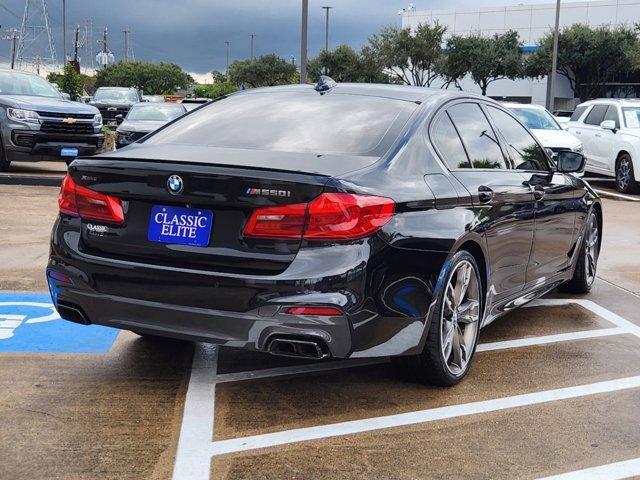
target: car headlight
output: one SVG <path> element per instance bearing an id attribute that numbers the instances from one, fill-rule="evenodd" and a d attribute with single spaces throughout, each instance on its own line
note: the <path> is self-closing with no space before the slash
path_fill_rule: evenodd
<path id="1" fill-rule="evenodd" d="M 94 124 L 102 124 L 102 116 L 99 112 L 98 114 L 94 115 L 94 120 L 93 118 Z"/>
<path id="2" fill-rule="evenodd" d="M 577 153 L 583 154 L 584 150 L 583 146 L 584 145 L 580 144 L 579 145 L 573 148 L 573 151 Z"/>
<path id="3" fill-rule="evenodd" d="M 7 108 L 7 117 L 12 120 L 16 121 L 40 124 L 40 118 L 37 112 L 33 111 L 13 108 Z"/>

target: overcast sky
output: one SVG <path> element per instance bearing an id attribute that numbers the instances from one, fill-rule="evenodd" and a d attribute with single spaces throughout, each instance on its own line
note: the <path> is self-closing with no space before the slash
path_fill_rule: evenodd
<path id="1" fill-rule="evenodd" d="M 110 30 L 110 50 L 120 59 L 123 54 L 123 28 L 130 27 L 133 50 L 136 59 L 151 61 L 171 61 L 194 73 L 205 73 L 214 69 L 225 70 L 225 41 L 231 41 L 231 60 L 249 57 L 249 33 L 256 33 L 255 46 L 256 55 L 274 52 L 288 59 L 293 55 L 299 60 L 301 0 L 67 0 L 68 50 L 72 50 L 71 32 L 72 26 L 87 19 L 94 19 L 94 43 L 106 25 Z M 354 47 L 362 46 L 370 35 L 389 24 L 401 24 L 397 11 L 410 4 L 405 0 L 309 0 L 309 55 L 314 56 L 324 45 L 324 5 L 332 5 L 330 43 L 334 45 L 346 43 Z M 543 3 L 543 0 L 448 0 L 444 6 L 442 1 L 430 0 L 418 0 L 413 2 L 418 10 L 529 3 Z M 62 57 L 62 29 L 61 0 L 47 0 L 59 62 Z M 19 27 L 21 21 L 0 7 L 0 23 L 3 31 L 12 26 Z M 0 0 L 0 4 L 22 17 L 25 0 Z M 6 62 L 9 55 L 9 41 L 3 40 L 0 49 L 0 62 Z"/>

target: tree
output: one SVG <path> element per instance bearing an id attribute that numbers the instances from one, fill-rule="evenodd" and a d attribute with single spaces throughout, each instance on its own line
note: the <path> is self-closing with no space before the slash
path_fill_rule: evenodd
<path id="1" fill-rule="evenodd" d="M 98 71 L 96 77 L 96 87 L 107 86 L 136 87 L 151 95 L 160 94 L 172 94 L 181 89 L 188 89 L 194 82 L 193 78 L 181 69 L 178 65 L 171 63 L 148 63 L 136 61 L 134 62 L 121 62 L 106 66 Z"/>
<path id="2" fill-rule="evenodd" d="M 324 50 L 316 57 L 311 60 L 308 65 L 308 69 L 310 80 L 314 82 L 318 80 L 321 75 L 327 75 L 339 82 L 389 83 L 390 83 L 389 75 L 384 72 L 384 68 L 372 51 L 370 47 L 366 46 L 359 52 L 357 52 L 347 45 L 341 45 L 330 51 Z"/>
<path id="3" fill-rule="evenodd" d="M 434 25 L 420 24 L 413 33 L 408 27 L 403 29 L 393 26 L 386 27 L 378 34 L 371 37 L 368 45 L 369 49 L 367 53 L 378 59 L 378 63 L 387 70 L 402 83 L 409 85 L 430 86 L 440 75 L 437 68 L 440 63 L 443 54 L 442 49 L 443 37 L 447 28 L 436 23 Z"/>
<path id="4" fill-rule="evenodd" d="M 226 75 L 218 70 L 213 70 L 211 73 L 213 82 L 216 83 L 222 82 L 226 82 L 228 80 L 227 79 Z"/>
<path id="5" fill-rule="evenodd" d="M 524 56 L 522 52 L 517 32 L 509 31 L 502 34 L 496 34 L 491 37 L 484 36 L 478 33 L 466 36 L 455 35 L 449 38 L 446 44 L 446 55 L 439 67 L 446 82 L 458 85 L 461 79 L 469 75 L 480 88 L 482 95 L 486 95 L 488 86 L 497 80 L 522 78 L 524 74 Z"/>
<path id="6" fill-rule="evenodd" d="M 64 66 L 63 73 L 57 73 L 53 72 L 49 73 L 47 77 L 48 81 L 57 84 L 61 91 L 68 94 L 73 98 L 76 98 L 82 94 L 84 83 L 82 76 L 77 72 L 74 66 L 68 63 Z"/>
<path id="7" fill-rule="evenodd" d="M 229 74 L 230 82 L 236 85 L 242 85 L 253 88 L 265 86 L 271 86 L 289 84 L 295 82 L 296 74 L 296 67 L 275 54 L 268 54 L 253 60 L 242 60 L 234 61 L 229 67 Z"/>
<path id="8" fill-rule="evenodd" d="M 234 84 L 224 81 L 226 82 L 218 82 L 211 84 L 201 85 L 197 85 L 194 89 L 194 95 L 197 97 L 202 97 L 214 99 L 230 94 L 238 90 L 238 88 Z"/>
<path id="9" fill-rule="evenodd" d="M 598 95 L 606 83 L 616 79 L 631 70 L 636 70 L 640 63 L 640 49 L 637 30 L 621 27 L 614 29 L 603 27 L 592 28 L 578 23 L 560 32 L 558 47 L 558 74 L 567 78 L 575 96 L 585 101 Z M 530 55 L 526 63 L 526 72 L 528 76 L 541 77 L 549 74 L 551 70 L 552 58 L 553 33 L 549 33 L 540 40 L 538 50 Z"/>

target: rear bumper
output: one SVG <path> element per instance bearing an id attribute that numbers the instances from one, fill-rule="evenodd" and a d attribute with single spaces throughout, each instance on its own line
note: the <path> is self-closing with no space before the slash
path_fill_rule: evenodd
<path id="1" fill-rule="evenodd" d="M 373 357 L 418 353 L 421 349 L 427 331 L 432 288 L 446 254 L 430 252 L 428 258 L 420 258 L 419 252 L 395 250 L 376 237 L 345 245 L 302 249 L 287 269 L 279 275 L 246 275 L 195 271 L 92 256 L 79 250 L 80 233 L 65 221 L 59 219 L 54 226 L 48 269 L 68 277 L 70 282 L 48 277 L 53 304 L 70 306 L 81 310 L 90 323 L 160 335 L 265 351 L 273 338 L 282 337 L 318 340 L 327 347 L 332 358 Z M 284 313 L 288 306 L 333 306 L 343 313 L 338 316 L 301 316 Z M 405 271 L 420 265 L 422 273 Z M 425 265 L 433 265 L 425 277 Z"/>

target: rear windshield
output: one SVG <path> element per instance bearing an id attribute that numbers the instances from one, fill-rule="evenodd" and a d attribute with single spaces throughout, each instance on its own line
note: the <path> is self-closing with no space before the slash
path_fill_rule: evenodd
<path id="1" fill-rule="evenodd" d="M 161 121 L 168 122 L 180 116 L 186 112 L 180 104 L 174 104 L 166 103 L 164 104 L 155 104 L 151 105 L 147 104 L 140 104 L 133 107 L 132 108 L 127 116 L 127 120 L 146 121 Z"/>
<path id="2" fill-rule="evenodd" d="M 545 130 L 560 130 L 561 128 L 547 110 L 528 108 L 518 108 L 516 107 L 512 109 L 523 123 L 530 129 Z"/>
<path id="3" fill-rule="evenodd" d="M 160 144 L 202 145 L 228 148 L 257 149 L 274 151 L 365 156 L 382 156 L 391 146 L 417 105 L 412 102 L 370 96 L 333 93 L 322 95 L 312 90 L 308 92 L 266 92 L 238 94 L 211 104 L 183 118 L 149 138 L 145 143 Z"/>

